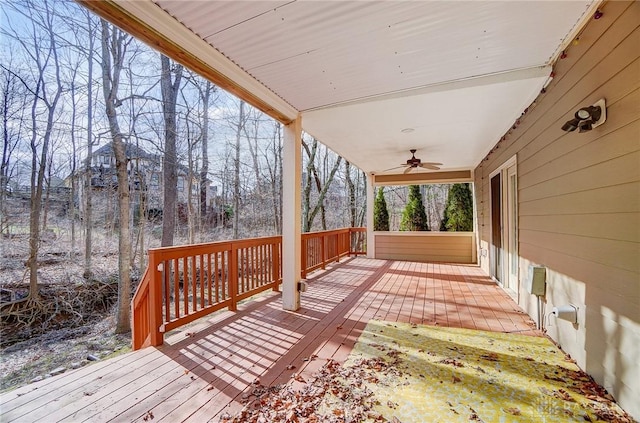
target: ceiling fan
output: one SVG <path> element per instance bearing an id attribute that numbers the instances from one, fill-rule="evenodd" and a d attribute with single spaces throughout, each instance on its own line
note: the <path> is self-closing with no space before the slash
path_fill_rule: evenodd
<path id="1" fill-rule="evenodd" d="M 406 161 L 406 163 L 401 165 L 401 167 L 406 167 L 403 173 L 408 173 L 415 169 L 419 167 L 431 170 L 439 170 L 443 163 L 429 162 L 422 162 L 421 159 L 415 157 L 416 148 L 410 150 L 412 157 Z"/>

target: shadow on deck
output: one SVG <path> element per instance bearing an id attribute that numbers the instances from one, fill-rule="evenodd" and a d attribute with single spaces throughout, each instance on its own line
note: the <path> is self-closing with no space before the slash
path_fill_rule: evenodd
<path id="1" fill-rule="evenodd" d="M 354 258 L 309 277 L 309 290 L 302 295 L 301 308 L 296 312 L 283 311 L 279 293 L 266 292 L 240 305 L 237 312 L 222 311 L 167 335 L 164 346 L 133 352 L 8 392 L 0 396 L 1 421 L 155 421 L 218 421 L 221 414 L 227 412 L 233 414 L 242 407 L 243 398 L 257 380 L 264 386 L 288 382 L 294 373 L 299 373 L 306 379 L 331 358 L 341 363 L 346 359 L 370 319 L 539 335 L 528 316 L 475 265 L 402 262 Z"/>

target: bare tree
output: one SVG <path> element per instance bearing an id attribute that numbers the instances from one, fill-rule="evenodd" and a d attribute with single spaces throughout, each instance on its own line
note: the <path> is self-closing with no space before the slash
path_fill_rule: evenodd
<path id="1" fill-rule="evenodd" d="M 0 234 L 8 230 L 9 226 L 6 204 L 6 200 L 13 171 L 15 165 L 12 161 L 12 157 L 17 147 L 26 122 L 25 111 L 27 108 L 27 99 L 28 93 L 26 88 L 23 84 L 21 78 L 11 70 L 11 59 L 5 64 L 9 66 L 0 65 L 0 114 L 2 122 L 2 155 L 0 159 Z"/>
<path id="2" fill-rule="evenodd" d="M 164 140 L 165 138 L 163 164 L 164 188 L 163 211 L 163 225 L 161 245 L 167 246 L 173 245 L 175 229 L 176 213 L 177 180 L 176 121 L 176 104 L 183 71 L 183 66 L 178 64 L 172 63 L 168 57 L 161 55 L 161 81 L 162 105 L 165 127 Z"/>
<path id="3" fill-rule="evenodd" d="M 320 211 L 321 215 L 321 222 L 323 231 L 327 229 L 326 213 L 324 202 L 327 193 L 334 179 L 336 173 L 340 166 L 342 156 L 337 156 L 330 171 L 328 171 L 328 161 L 329 151 L 325 147 L 324 157 L 321 159 L 325 172 L 323 172 L 324 180 L 321 179 L 316 161 L 319 142 L 314 138 L 312 141 L 312 145 L 310 149 L 307 142 L 303 140 L 302 144 L 305 152 L 307 153 L 307 160 L 305 188 L 303 192 L 303 232 L 308 232 L 312 229 L 315 218 Z M 313 208 L 311 208 L 311 190 L 312 180 L 317 191 L 317 199 Z"/>
<path id="4" fill-rule="evenodd" d="M 116 328 L 116 333 L 124 333 L 130 331 L 130 311 L 129 304 L 130 300 L 131 280 L 130 274 L 131 266 L 131 236 L 129 216 L 130 200 L 129 184 L 127 170 L 127 161 L 126 148 L 120 128 L 117 113 L 119 83 L 127 48 L 132 38 L 115 27 L 102 20 L 101 25 L 101 31 L 102 59 L 101 64 L 103 89 L 106 111 L 116 163 L 119 216 L 119 245 L 118 272 L 119 276 L 118 293 L 118 304 Z"/>
<path id="5" fill-rule="evenodd" d="M 241 147 L 240 142 L 243 129 L 246 123 L 245 104 L 241 99 L 240 103 L 238 121 L 236 127 L 236 138 L 234 148 L 235 153 L 234 160 L 233 205 L 233 239 L 238 239 L 239 235 L 240 196 L 240 153 Z"/>
<path id="6" fill-rule="evenodd" d="M 351 173 L 351 165 L 349 161 L 345 160 L 345 176 L 347 184 L 348 193 L 349 215 L 350 218 L 349 223 L 351 227 L 356 227 L 357 221 L 356 193 L 356 187 L 353 181 Z"/>
<path id="7" fill-rule="evenodd" d="M 281 124 L 275 121 L 273 135 L 271 142 L 271 154 L 265 154 L 265 158 L 268 164 L 267 168 L 269 173 L 269 182 L 271 189 L 271 194 L 273 209 L 274 228 L 277 234 L 282 233 L 282 183 L 282 139 Z M 269 160 L 269 156 L 273 157 L 272 161 Z"/>
<path id="8" fill-rule="evenodd" d="M 95 23 L 92 14 L 87 10 L 83 9 L 87 22 L 87 38 L 88 42 L 87 49 L 87 99 L 87 127 L 86 125 L 87 156 L 85 165 L 84 184 L 84 210 L 83 219 L 85 230 L 85 252 L 84 271 L 83 275 L 86 279 L 90 279 L 92 274 L 92 227 L 93 223 L 92 194 L 92 168 L 91 163 L 94 143 L 93 136 L 93 70 L 95 47 L 95 39 L 94 35 Z"/>
<path id="9" fill-rule="evenodd" d="M 215 87 L 211 82 L 206 80 L 204 89 L 200 89 L 200 86 L 198 85 L 202 103 L 203 102 L 201 139 L 202 145 L 202 165 L 200 171 L 200 198 L 199 198 L 201 218 L 206 220 L 207 212 L 207 191 L 209 184 L 209 165 L 208 154 L 209 132 L 209 111 L 211 94 L 215 91 Z"/>
<path id="10" fill-rule="evenodd" d="M 63 91 L 60 73 L 60 61 L 58 55 L 55 17 L 47 2 L 39 3 L 28 1 L 11 4 L 12 10 L 25 18 L 30 32 L 28 37 L 19 35 L 10 25 L 4 33 L 15 40 L 31 63 L 32 74 L 31 81 L 20 79 L 25 88 L 32 96 L 31 109 L 31 137 L 30 141 L 31 161 L 31 204 L 29 216 L 29 257 L 27 261 L 30 275 L 29 292 L 28 298 L 36 300 L 39 296 L 38 283 L 38 254 L 40 243 L 42 200 L 44 181 L 52 133 L 56 118 L 57 106 Z M 45 115 L 43 129 L 41 125 L 41 113 Z M 49 84 L 51 75 L 54 81 Z"/>

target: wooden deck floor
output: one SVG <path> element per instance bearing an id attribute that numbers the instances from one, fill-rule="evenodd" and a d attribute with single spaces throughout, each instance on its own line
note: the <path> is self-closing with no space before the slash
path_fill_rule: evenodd
<path id="1" fill-rule="evenodd" d="M 238 312 L 221 312 L 167 337 L 165 346 L 129 353 L 23 387 L 0 396 L 0 421 L 91 422 L 114 421 L 120 422 L 139 421 L 193 422 L 218 421 L 222 413 L 240 410 L 243 393 L 258 379 L 263 386 L 286 382 L 296 371 L 306 378 L 322 366 L 329 357 L 344 362 L 369 319 L 376 319 L 538 335 L 527 315 L 476 266 L 387 261 L 356 258 L 312 276 L 298 312 L 282 311 L 279 293 L 268 293 L 239 306 Z"/>

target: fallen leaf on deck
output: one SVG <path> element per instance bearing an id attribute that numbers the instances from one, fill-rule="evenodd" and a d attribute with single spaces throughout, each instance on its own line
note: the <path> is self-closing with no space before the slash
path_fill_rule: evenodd
<path id="1" fill-rule="evenodd" d="M 553 395 L 557 398 L 570 402 L 575 402 L 575 399 L 566 391 L 562 389 L 560 389 L 556 391 L 555 390 Z"/>
<path id="2" fill-rule="evenodd" d="M 490 361 L 494 361 L 494 362 L 498 361 L 498 355 L 495 353 L 487 353 L 489 354 L 484 354 L 479 357 L 481 358 Z"/>

